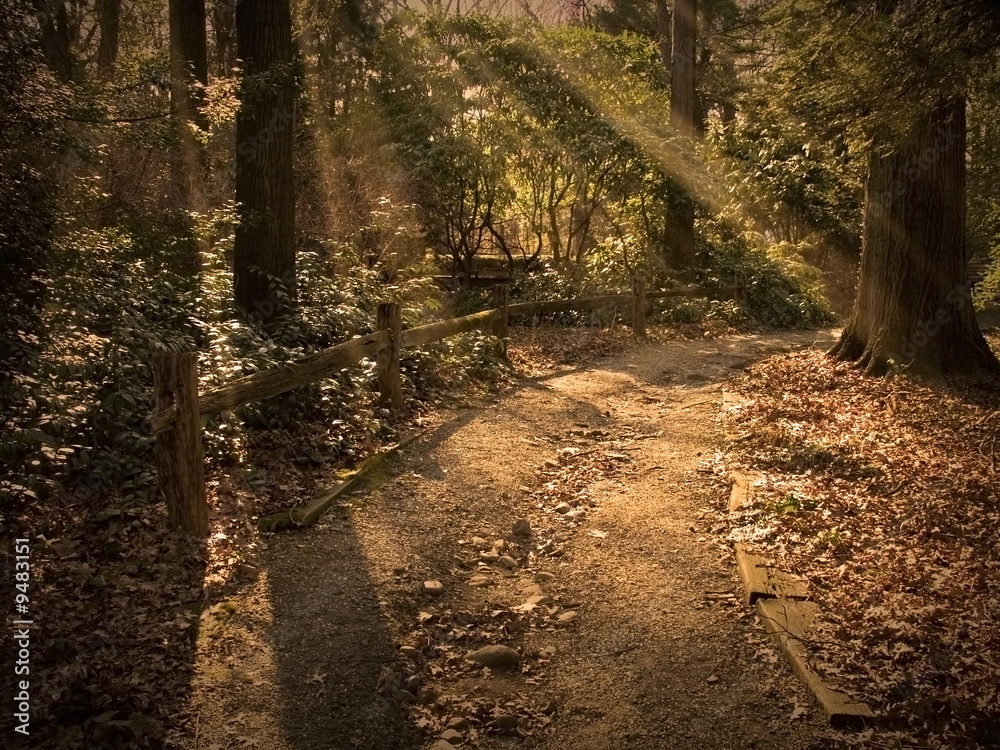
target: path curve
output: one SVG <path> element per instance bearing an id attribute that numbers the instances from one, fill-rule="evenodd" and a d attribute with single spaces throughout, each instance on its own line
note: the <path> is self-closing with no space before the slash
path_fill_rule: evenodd
<path id="1" fill-rule="evenodd" d="M 388 465 L 387 472 L 328 514 L 314 529 L 268 537 L 259 579 L 230 602 L 202 617 L 189 749 L 430 748 L 450 720 L 468 747 L 560 750 L 809 748 L 830 746 L 822 718 L 769 643 L 751 611 L 727 595 L 740 592 L 731 554 L 715 542 L 705 510 L 721 503 L 714 459 L 721 440 L 717 418 L 725 381 L 749 363 L 775 352 L 832 344 L 833 332 L 783 332 L 772 334 L 642 345 L 582 367 L 529 380 L 484 408 L 454 412 Z M 486 642 L 513 646 L 522 656 L 522 671 L 470 669 L 463 655 Z M 472 543 L 501 541 L 518 567 L 508 571 Z M 513 536 L 512 522 L 526 516 L 534 529 L 531 538 Z M 425 579 L 441 581 L 445 593 L 434 596 L 422 590 Z M 570 520 L 554 506 L 565 500 L 580 518 Z"/>

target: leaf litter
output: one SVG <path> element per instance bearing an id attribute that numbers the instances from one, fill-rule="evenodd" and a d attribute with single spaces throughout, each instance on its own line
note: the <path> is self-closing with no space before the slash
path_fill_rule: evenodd
<path id="1" fill-rule="evenodd" d="M 1000 428 L 1000 385 L 995 381 L 962 381 L 943 386 L 900 377 L 872 378 L 817 351 L 776 357 L 754 366 L 732 385 L 738 400 L 722 417 L 728 438 L 724 459 L 727 469 L 763 473 L 750 506 L 730 514 L 720 509 L 716 531 L 806 578 L 829 624 L 815 653 L 816 668 L 837 685 L 876 707 L 886 728 L 898 730 L 901 741 L 937 748 L 998 746 L 1000 739 L 1000 482 L 996 443 Z M 854 739 L 862 743 L 871 739 L 868 731 Z"/>

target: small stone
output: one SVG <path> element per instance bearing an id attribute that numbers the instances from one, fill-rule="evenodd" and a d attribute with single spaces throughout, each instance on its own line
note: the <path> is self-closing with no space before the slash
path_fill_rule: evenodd
<path id="1" fill-rule="evenodd" d="M 448 729 L 440 734 L 440 739 L 444 740 L 453 745 L 460 744 L 463 740 L 463 735 L 453 729 Z"/>
<path id="2" fill-rule="evenodd" d="M 404 702 L 416 702 L 416 697 L 412 693 L 406 690 L 400 690 L 398 694 L 399 699 Z"/>
<path id="3" fill-rule="evenodd" d="M 493 725 L 500 729 L 516 729 L 519 724 L 519 719 L 515 716 L 507 714 L 496 714 L 493 719 Z"/>
<path id="4" fill-rule="evenodd" d="M 525 518 L 519 518 L 513 523 L 512 531 L 515 536 L 531 536 L 532 532 L 530 522 Z"/>
<path id="5" fill-rule="evenodd" d="M 542 594 L 540 595 L 535 595 L 531 596 L 526 600 L 525 605 L 532 607 L 536 607 L 545 604 L 549 603 L 550 600 L 548 596 Z"/>
<path id="6" fill-rule="evenodd" d="M 444 586 L 440 581 L 434 580 L 428 580 L 423 582 L 423 590 L 424 592 L 433 596 L 438 596 L 444 592 Z"/>
<path id="7" fill-rule="evenodd" d="M 508 546 L 507 542 L 504 540 L 497 540 L 493 542 L 492 547 L 493 551 L 498 554 L 502 554 L 506 550 Z"/>
<path id="8" fill-rule="evenodd" d="M 259 569 L 252 565 L 246 564 L 241 564 L 238 569 L 238 574 L 243 578 L 249 580 L 254 581 L 258 578 L 260 573 Z"/>
<path id="9" fill-rule="evenodd" d="M 455 717 L 448 722 L 448 728 L 457 731 L 463 731 L 467 729 L 469 725 L 468 720 L 464 717 Z"/>
<path id="10" fill-rule="evenodd" d="M 547 715 L 555 713 L 557 709 L 557 705 L 555 701 L 549 700 L 542 708 L 542 713 Z"/>
<path id="11" fill-rule="evenodd" d="M 480 561 L 490 564 L 494 564 L 500 559 L 501 555 L 494 551 L 492 552 L 488 552 L 480 554 Z"/>
<path id="12" fill-rule="evenodd" d="M 419 655 L 419 651 L 414 646 L 405 645 L 401 646 L 399 650 L 402 655 L 411 658 L 415 658 Z"/>
<path id="13" fill-rule="evenodd" d="M 560 502 L 554 509 L 555 512 L 561 514 L 567 514 L 573 509 L 572 506 L 565 502 Z"/>
<path id="14" fill-rule="evenodd" d="M 556 648 L 550 645 L 542 649 L 539 653 L 539 657 L 545 659 L 550 659 L 554 656 L 556 652 Z"/>
<path id="15" fill-rule="evenodd" d="M 449 742 L 447 740 L 439 739 L 431 746 L 430 750 L 453 750 L 453 745 Z"/>
<path id="16" fill-rule="evenodd" d="M 543 571 L 535 574 L 535 580 L 541 583 L 546 583 L 550 582 L 555 579 L 555 575 L 549 572 Z"/>
<path id="17" fill-rule="evenodd" d="M 526 596 L 530 597 L 543 595 L 543 591 L 539 585 L 535 584 L 531 584 L 533 585 L 526 586 L 523 590 Z"/>
<path id="18" fill-rule="evenodd" d="M 571 610 L 562 613 L 557 617 L 557 621 L 562 624 L 566 624 L 572 622 L 578 617 L 578 612 Z"/>
<path id="19" fill-rule="evenodd" d="M 574 521 L 578 520 L 585 515 L 585 511 L 581 509 L 574 509 L 564 514 L 564 518 Z"/>
<path id="20" fill-rule="evenodd" d="M 505 569 L 512 570 L 518 567 L 517 562 L 511 557 L 506 555 L 501 557 L 497 560 L 497 564 Z"/>
<path id="21" fill-rule="evenodd" d="M 466 657 L 466 660 L 474 662 L 480 665 L 494 669 L 512 667 L 520 663 L 521 658 L 518 652 L 508 647 L 499 645 L 485 647 L 469 653 Z"/>
<path id="22" fill-rule="evenodd" d="M 548 459 L 543 462 L 543 468 L 550 469 L 556 469 L 560 467 L 557 461 L 550 459 Z"/>
<path id="23" fill-rule="evenodd" d="M 419 690 L 417 697 L 421 703 L 426 703 L 424 704 L 433 703 L 439 697 L 439 693 L 434 689 L 430 687 L 424 687 Z"/>
<path id="24" fill-rule="evenodd" d="M 485 587 L 490 585 L 492 581 L 488 576 L 474 576 L 468 582 L 469 586 L 476 587 Z"/>
<path id="25" fill-rule="evenodd" d="M 412 693 L 416 694 L 420 687 L 421 681 L 421 677 L 418 675 L 412 675 L 406 679 L 405 684 L 405 689 Z"/>
<path id="26" fill-rule="evenodd" d="M 713 684 L 718 683 L 720 678 L 716 675 L 712 674 L 714 675 L 710 675 L 707 679 L 707 683 L 709 684 Z"/>
<path id="27" fill-rule="evenodd" d="M 477 536 L 472 538 L 470 542 L 473 547 L 477 549 L 483 549 L 489 547 L 489 543 L 486 539 Z"/>

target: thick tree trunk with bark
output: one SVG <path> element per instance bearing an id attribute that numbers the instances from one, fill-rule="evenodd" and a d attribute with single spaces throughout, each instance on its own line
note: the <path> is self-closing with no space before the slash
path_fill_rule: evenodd
<path id="1" fill-rule="evenodd" d="M 295 287 L 293 140 L 295 95 L 292 65 L 292 31 L 289 0 L 241 0 L 236 9 L 238 56 L 242 59 L 244 80 L 241 89 L 241 107 L 237 117 L 236 198 L 240 206 L 240 220 L 236 229 L 234 255 L 234 286 L 236 303 L 248 317 L 269 323 L 294 307 Z"/>
<path id="2" fill-rule="evenodd" d="M 177 147 L 172 166 L 174 183 L 185 208 L 190 211 L 201 212 L 205 207 L 204 189 L 205 157 L 204 150 L 196 135 L 196 130 L 205 130 L 207 126 L 202 110 L 207 82 L 207 49 L 205 0 L 168 0 L 168 13 L 170 38 L 171 94 L 172 109 L 175 113 Z M 197 275 L 201 265 L 200 249 L 194 240 L 189 240 L 181 250 L 176 271 L 184 275 Z M 109 3 L 117 0 L 102 0 Z"/>
<path id="3" fill-rule="evenodd" d="M 212 6 L 212 25 L 214 41 L 215 62 L 217 74 L 222 77 L 231 75 L 236 63 L 235 48 L 236 44 L 235 23 L 235 0 L 213 0 Z"/>
<path id="4" fill-rule="evenodd" d="M 694 138 L 697 133 L 696 123 L 697 111 L 696 84 L 696 71 L 697 0 L 675 0 L 673 15 L 671 70 L 671 124 L 678 132 L 687 137 Z"/>
<path id="5" fill-rule="evenodd" d="M 670 8 L 668 6 L 666 0 L 656 0 L 656 5 L 658 44 L 660 51 L 662 64 L 669 74 L 672 64 L 671 58 L 672 54 L 672 35 L 671 28 L 672 20 Z"/>
<path id="6" fill-rule="evenodd" d="M 69 18 L 65 3 L 60 0 L 34 0 L 35 13 L 41 32 L 42 49 L 46 62 L 59 78 L 65 81 L 71 80 L 73 76 L 73 63 L 71 51 L 71 32 Z"/>
<path id="7" fill-rule="evenodd" d="M 958 99 L 941 104 L 919 122 L 909 142 L 887 153 L 874 149 L 869 158 L 865 195 L 862 254 L 859 284 L 853 312 L 841 338 L 831 353 L 842 359 L 856 361 L 868 372 L 881 375 L 899 366 L 924 375 L 990 370 L 1000 372 L 1000 365 L 978 329 L 968 287 L 965 239 L 965 101 Z"/>
<path id="8" fill-rule="evenodd" d="M 118 55 L 120 20 L 121 0 L 100 0 L 100 27 L 101 33 L 98 58 L 98 68 L 102 75 L 108 76 L 113 72 Z"/>
<path id="9" fill-rule="evenodd" d="M 675 0 L 672 22 L 671 109 L 671 125 L 684 137 L 694 139 L 697 135 L 697 107 L 695 66 L 696 60 L 697 0 Z M 694 206 L 690 199 L 674 202 L 669 208 L 666 242 L 669 259 L 679 268 L 690 268 L 696 264 L 694 241 Z"/>

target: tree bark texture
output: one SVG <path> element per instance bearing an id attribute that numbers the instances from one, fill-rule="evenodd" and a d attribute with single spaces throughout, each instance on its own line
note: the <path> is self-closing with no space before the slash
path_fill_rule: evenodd
<path id="1" fill-rule="evenodd" d="M 692 138 L 696 136 L 697 101 L 696 96 L 696 71 L 697 0 L 675 0 L 672 22 L 671 93 L 671 124 L 682 135 Z"/>
<path id="2" fill-rule="evenodd" d="M 205 152 L 196 135 L 196 130 L 207 130 L 207 124 L 202 112 L 205 88 L 208 80 L 205 0 L 168 0 L 168 13 L 170 40 L 171 98 L 177 143 L 172 162 L 173 180 L 184 207 L 189 211 L 200 212 L 205 209 L 204 187 L 205 167 Z M 186 276 L 195 276 L 200 272 L 201 254 L 197 242 L 191 238 L 179 250 L 177 272 Z M 119 0 L 102 0 L 107 3 Z"/>
<path id="3" fill-rule="evenodd" d="M 238 55 L 243 62 L 243 82 L 241 88 L 241 107 L 237 116 L 236 198 L 240 206 L 240 220 L 236 229 L 234 255 L 234 286 L 236 303 L 248 317 L 268 324 L 294 307 L 295 287 L 293 140 L 295 95 L 292 65 L 292 33 L 289 0 L 241 0 L 236 9 Z"/>
<path id="4" fill-rule="evenodd" d="M 99 4 L 100 14 L 100 29 L 101 33 L 98 58 L 98 68 L 102 75 L 108 76 L 113 72 L 118 55 L 120 22 L 121 0 L 100 0 Z"/>
<path id="5" fill-rule="evenodd" d="M 71 52 L 71 30 L 66 4 L 60 0 L 34 0 L 33 5 L 41 33 L 42 51 L 47 64 L 61 80 L 67 81 L 73 78 L 73 64 Z"/>
<path id="6" fill-rule="evenodd" d="M 672 62 L 671 58 L 672 54 L 672 46 L 671 42 L 672 38 L 671 28 L 672 20 L 670 8 L 668 6 L 666 0 L 656 0 L 656 5 L 658 44 L 660 51 L 662 64 L 669 74 L 671 70 Z"/>
<path id="7" fill-rule="evenodd" d="M 671 98 L 671 124 L 679 134 L 693 140 L 697 135 L 696 61 L 697 0 L 675 0 L 672 21 Z M 690 268 L 696 265 L 694 238 L 694 206 L 689 196 L 681 200 L 672 201 L 668 209 L 668 224 L 666 230 L 667 258 L 678 268 Z"/>
<path id="8" fill-rule="evenodd" d="M 884 374 L 895 365 L 926 375 L 984 370 L 1000 371 L 1000 365 L 978 329 L 967 283 L 967 263 L 965 241 L 965 151 L 966 129 L 964 98 L 941 103 L 920 121 L 909 141 L 887 152 L 874 149 L 869 157 L 866 183 L 860 279 L 853 312 L 838 344 L 831 351 L 836 357 L 857 362 L 869 373 Z"/>
<path id="9" fill-rule="evenodd" d="M 218 75 L 224 77 L 231 74 L 236 65 L 235 0 L 212 0 L 212 25 L 214 41 L 215 64 Z"/>

